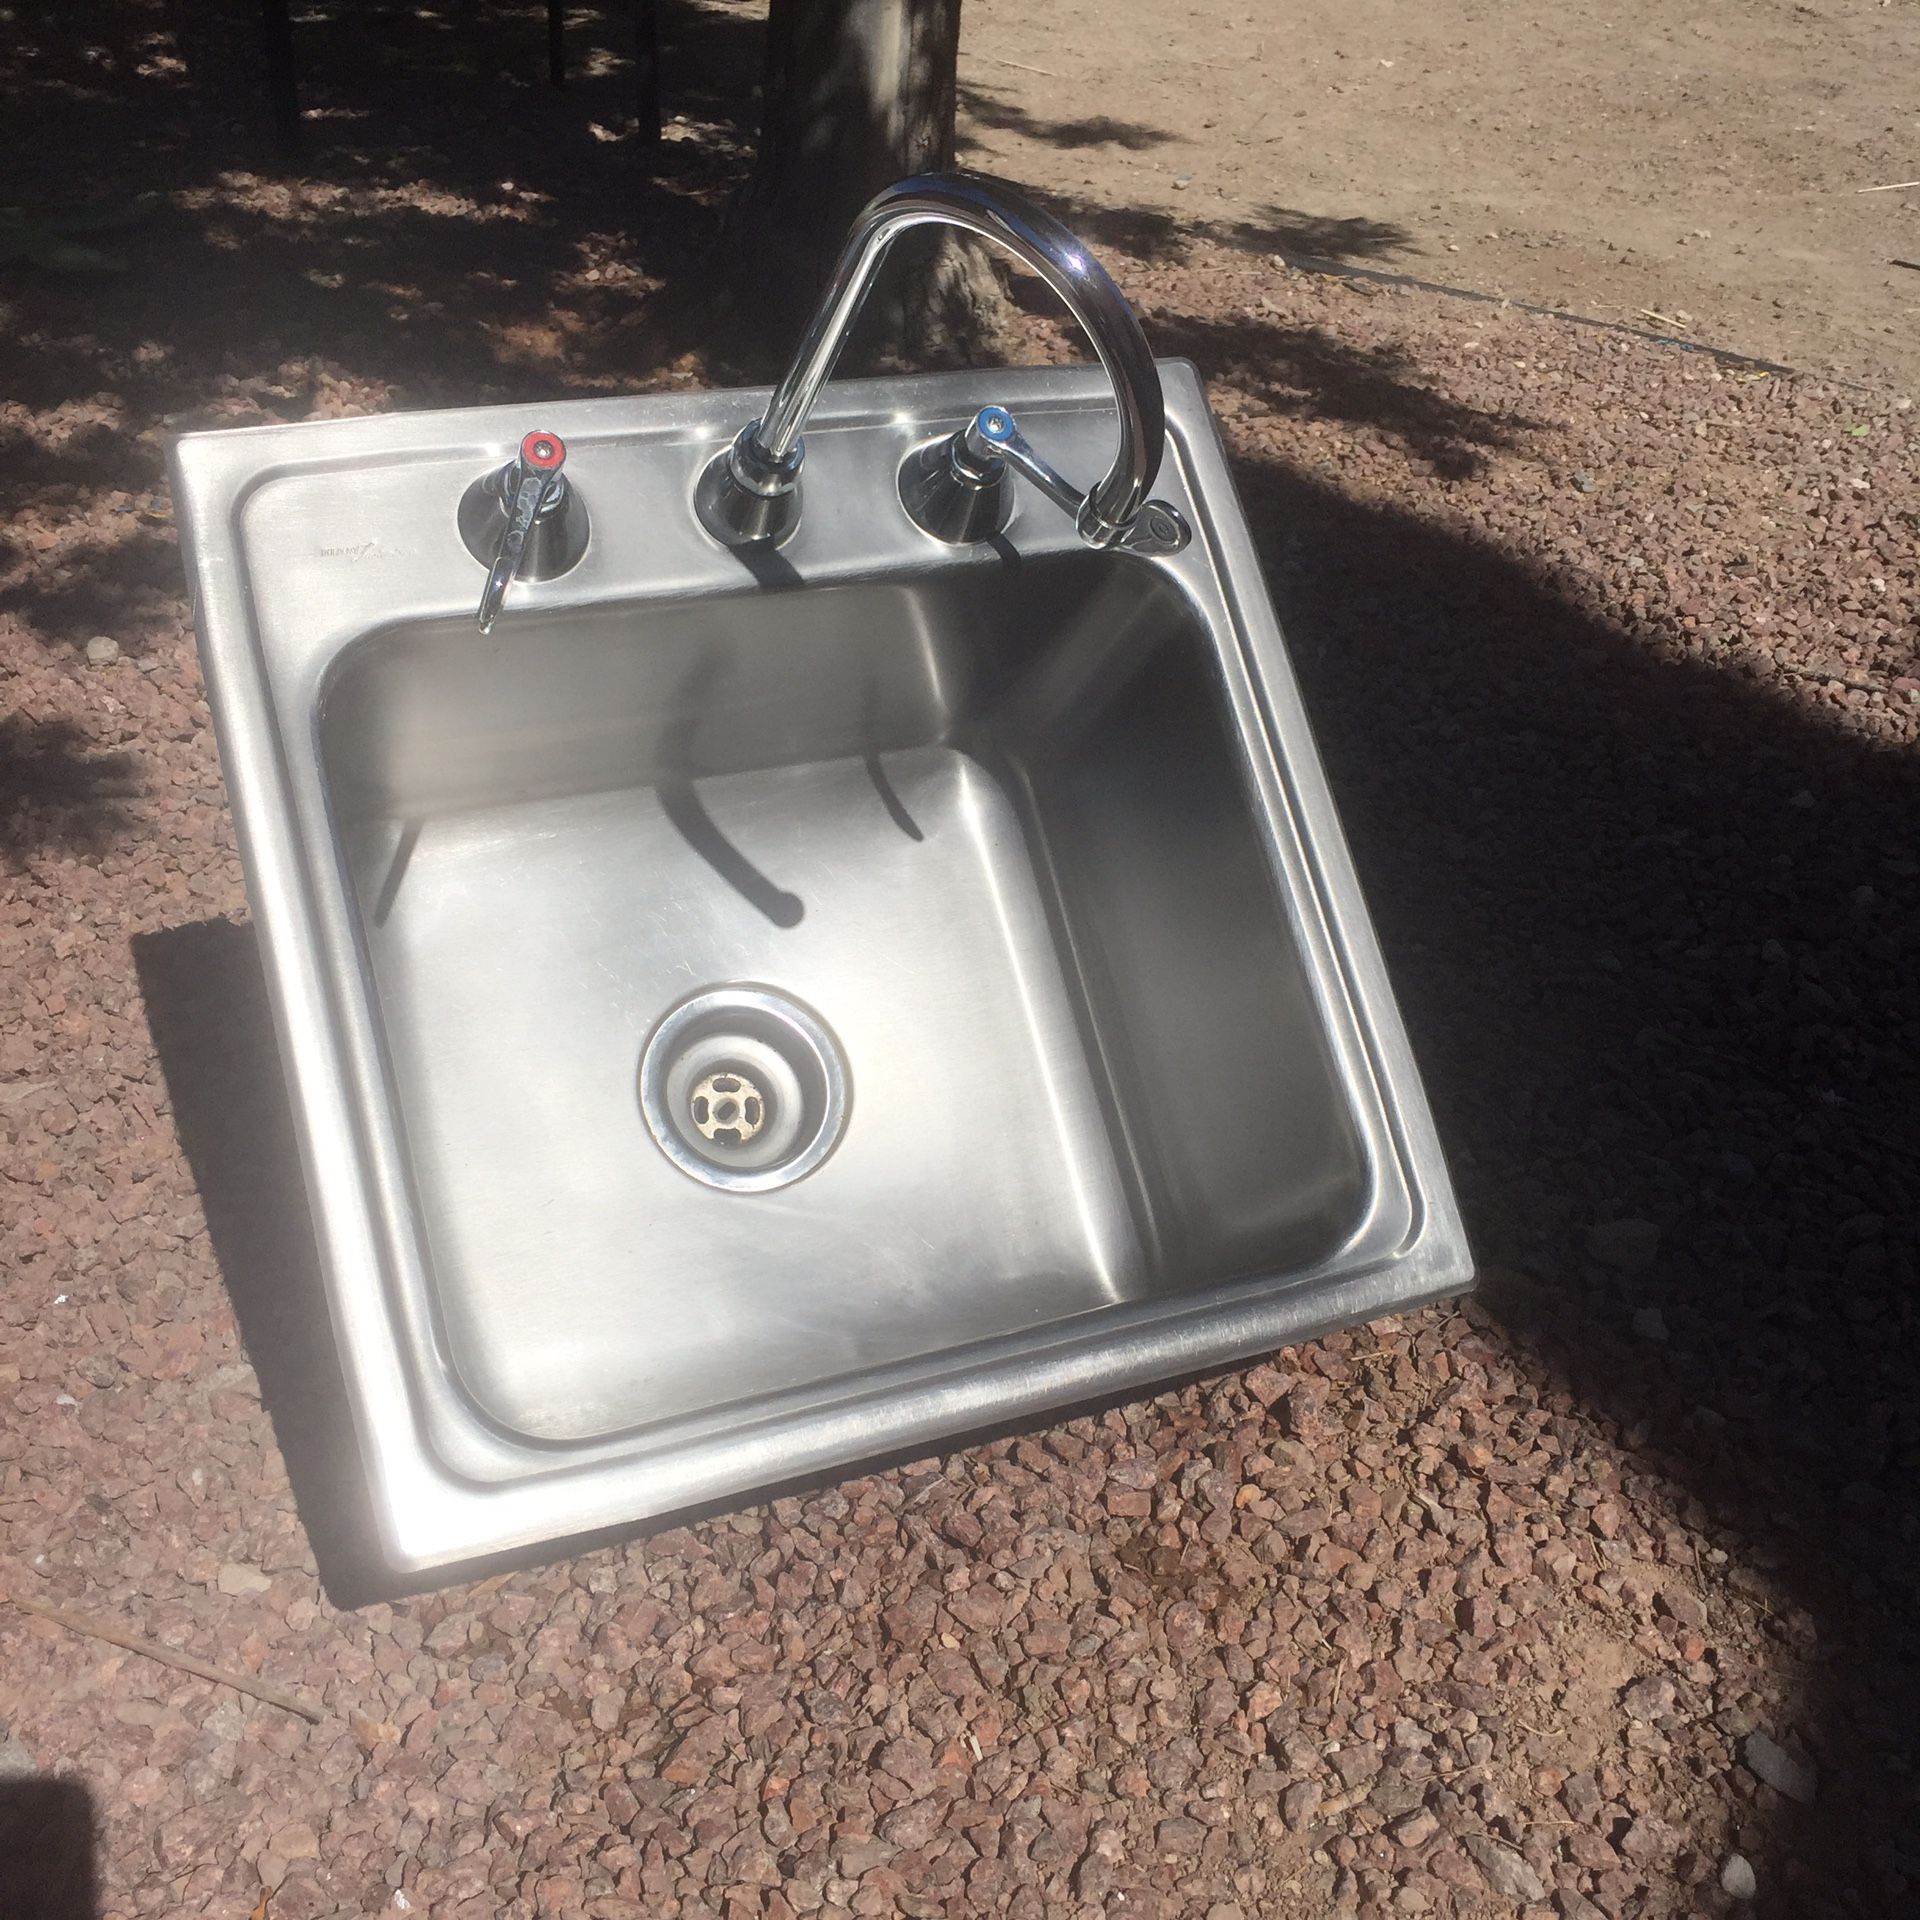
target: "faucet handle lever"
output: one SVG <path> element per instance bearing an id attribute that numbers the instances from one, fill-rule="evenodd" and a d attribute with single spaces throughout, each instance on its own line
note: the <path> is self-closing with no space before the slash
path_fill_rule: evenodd
<path id="1" fill-rule="evenodd" d="M 460 532 L 473 555 L 489 568 L 476 616 L 479 632 L 490 632 L 509 588 L 523 574 L 532 579 L 550 578 L 575 564 L 587 544 L 586 518 L 564 474 L 566 447 L 558 435 L 540 429 L 525 434 L 514 459 L 475 482 L 461 501 Z"/>
<path id="2" fill-rule="evenodd" d="M 963 445 L 975 463 L 988 470 L 1002 461 L 1013 468 L 1078 523 L 1086 497 L 1035 450 L 1020 431 L 1009 410 L 996 404 L 982 408 L 963 431 Z"/>
<path id="3" fill-rule="evenodd" d="M 564 483 L 565 446 L 557 436 L 535 430 L 523 437 L 516 459 L 500 472 L 498 487 L 506 515 L 505 530 L 491 567 L 476 616 L 480 632 L 489 633 L 508 589 L 518 575 L 534 520 L 552 495 L 556 505 Z"/>
<path id="4" fill-rule="evenodd" d="M 939 538 L 976 538 L 979 524 L 1004 524 L 1005 509 L 987 517 L 956 502 L 950 495 L 994 494 L 1005 487 L 1008 467 L 1019 474 L 1072 519 L 1082 539 L 1098 548 L 1114 547 L 1148 556 L 1171 555 L 1184 549 L 1192 535 L 1182 515 L 1168 502 L 1150 498 L 1124 526 L 1112 527 L 1101 520 L 1088 494 L 1073 485 L 1029 443 L 1006 407 L 990 405 L 981 409 L 967 426 L 943 445 L 946 457 L 923 461 L 921 485 L 902 494 L 916 521 Z"/>

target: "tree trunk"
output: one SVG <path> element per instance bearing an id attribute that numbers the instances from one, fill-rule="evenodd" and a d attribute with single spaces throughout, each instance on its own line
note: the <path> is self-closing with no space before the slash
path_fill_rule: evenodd
<path id="1" fill-rule="evenodd" d="M 735 314 L 770 346 L 783 350 L 797 341 L 859 210 L 879 190 L 900 178 L 953 165 L 960 0 L 771 0 L 766 42 L 762 129 L 754 171 L 729 213 L 723 244 L 727 290 Z M 950 362 L 970 358 L 994 345 L 1004 314 L 1004 294 L 986 249 L 949 230 L 908 234 L 895 244 L 860 329 L 861 345 L 884 353 Z"/>

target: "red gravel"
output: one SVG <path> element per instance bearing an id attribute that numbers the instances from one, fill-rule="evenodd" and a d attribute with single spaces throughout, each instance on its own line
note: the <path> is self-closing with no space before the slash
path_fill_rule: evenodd
<path id="1" fill-rule="evenodd" d="M 355 1473 L 324 1335 L 157 461 L 166 416 L 262 418 L 708 377 L 643 323 L 645 273 L 548 286 L 557 260 L 685 258 L 725 147 L 685 158 L 680 238 L 595 224 L 592 149 L 543 178 L 533 230 L 455 210 L 392 228 L 368 200 L 287 255 L 241 189 L 127 245 L 129 276 L 0 280 L 21 376 L 1 417 L 0 661 L 8 674 L 0 956 L 18 1014 L 1 1035 L 0 1584 L 323 1701 L 318 1726 L 0 1604 L 0 1852 L 51 1877 L 93 1867 L 102 1913 L 311 1916 L 415 1910 L 466 1916 L 1185 1915 L 1726 1913 L 1749 1865 L 1764 1913 L 1886 1915 L 1914 1899 L 1916 1174 L 1916 429 L 1900 405 L 1529 316 L 1307 277 L 1230 248 L 1116 262 L 1160 347 L 1200 361 L 1224 424 L 1488 1274 L 1477 1302 L 1361 1330 L 1139 1403 L 421 1596 L 376 1589 L 355 1551 Z M 348 308 L 308 319 L 277 273 L 364 238 Z M 453 145 L 364 171 L 423 169 L 457 199 L 484 164 Z M 158 272 L 186 231 L 219 271 L 189 287 Z M 495 245 L 520 277 L 488 294 L 461 278 Z M 1064 351 L 1057 333 L 1023 319 L 1027 355 Z M 500 342 L 548 340 L 532 377 Z M 365 293 L 405 267 L 410 297 Z"/>

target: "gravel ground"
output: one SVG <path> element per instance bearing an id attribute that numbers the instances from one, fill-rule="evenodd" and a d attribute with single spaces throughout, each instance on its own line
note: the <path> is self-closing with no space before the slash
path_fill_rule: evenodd
<path id="1" fill-rule="evenodd" d="M 1222 419 L 1487 1272 L 1482 1294 L 1115 1408 L 419 1594 L 365 1564 L 358 1497 L 157 460 L 167 426 L 722 377 L 645 321 L 646 280 L 684 241 L 604 227 L 554 179 L 535 221 L 491 217 L 448 168 L 437 226 L 359 204 L 362 298 L 307 320 L 282 264 L 341 257 L 321 186 L 172 185 L 211 278 L 1 282 L 19 375 L 1 412 L 0 666 L 7 672 L 0 960 L 17 1012 L 1 1035 L 0 1594 L 75 1612 L 320 1704 L 317 1723 L 0 1603 L 0 1891 L 17 1911 L 281 1919 L 401 1911 L 467 1916 L 1107 1915 L 1887 1915 L 1915 1900 L 1915 1220 L 1920 1217 L 1915 420 L 1899 403 L 1504 310 L 1296 274 L 1263 255 L 1201 244 L 1116 263 L 1159 347 L 1199 361 Z M 484 241 L 520 274 L 476 316 L 449 292 Z M 724 138 L 676 173 L 696 236 Z M 1022 358 L 1067 351 L 1047 324 L 1021 317 Z M 408 254 L 406 297 L 374 285 Z"/>

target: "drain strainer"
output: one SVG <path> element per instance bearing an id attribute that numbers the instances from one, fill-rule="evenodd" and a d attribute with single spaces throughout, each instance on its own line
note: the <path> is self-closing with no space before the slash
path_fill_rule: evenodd
<path id="1" fill-rule="evenodd" d="M 688 1111 L 697 1131 L 710 1143 L 732 1146 L 743 1146 L 761 1131 L 766 1122 L 767 1102 L 761 1087 L 744 1073 L 724 1071 L 707 1074 L 694 1088 Z"/>
<path id="2" fill-rule="evenodd" d="M 764 1192 L 793 1183 L 818 1166 L 834 1148 L 845 1123 L 849 1094 L 847 1073 L 836 1042 L 816 1016 L 790 998 L 760 986 L 705 991 L 678 1005 L 657 1025 L 643 1052 L 638 1080 L 643 1117 L 660 1148 L 682 1171 L 707 1184 L 736 1192 Z"/>

